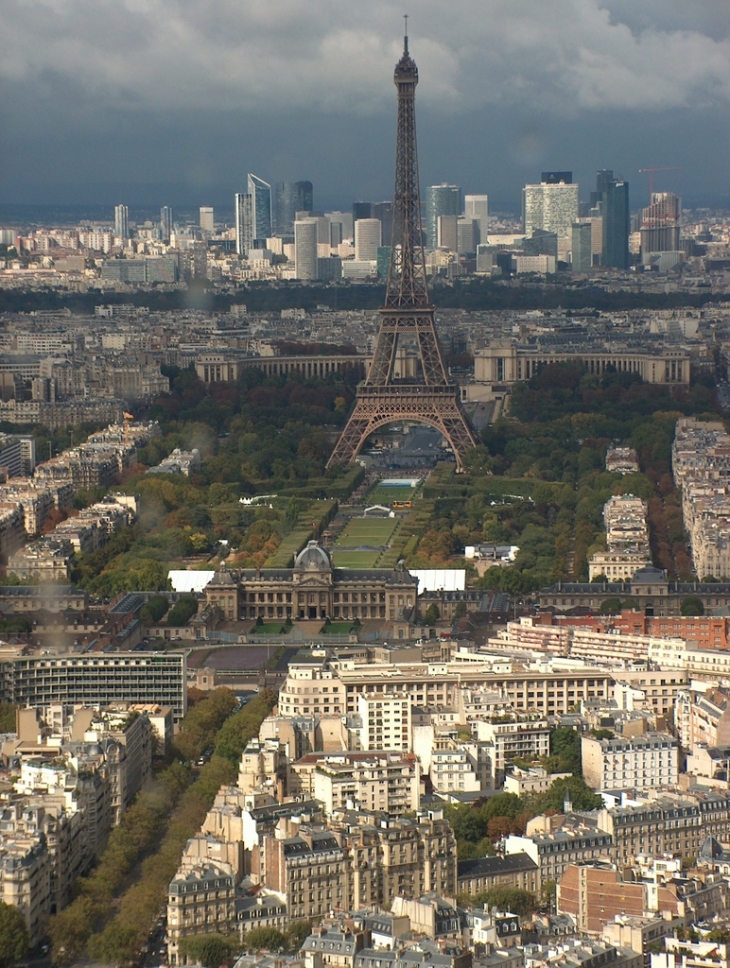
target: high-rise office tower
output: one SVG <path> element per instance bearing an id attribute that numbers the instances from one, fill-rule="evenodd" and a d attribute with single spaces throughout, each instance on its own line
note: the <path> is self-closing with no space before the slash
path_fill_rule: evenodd
<path id="1" fill-rule="evenodd" d="M 272 235 L 271 186 L 259 177 L 248 173 L 248 193 L 252 199 L 253 237 L 254 247 L 264 248 L 265 240 Z"/>
<path id="2" fill-rule="evenodd" d="M 388 201 L 378 202 L 370 202 L 358 201 L 353 203 L 353 222 L 363 219 L 376 219 L 380 220 L 382 227 L 382 235 L 383 245 L 390 245 L 392 237 L 393 213 L 393 203 Z"/>
<path id="3" fill-rule="evenodd" d="M 679 197 L 672 193 L 652 193 L 650 205 L 642 210 L 641 221 L 641 246 L 642 260 L 647 253 L 678 251 L 680 246 L 681 201 Z"/>
<path id="4" fill-rule="evenodd" d="M 115 236 L 124 239 L 129 239 L 128 214 L 128 208 L 125 204 L 120 204 L 115 207 L 114 213 L 115 215 Z"/>
<path id="5" fill-rule="evenodd" d="M 442 248 L 452 252 L 457 252 L 458 232 L 458 226 L 459 216 L 455 215 L 440 215 L 437 220 L 437 239 L 436 244 L 438 248 Z"/>
<path id="6" fill-rule="evenodd" d="M 252 196 L 247 193 L 236 193 L 234 197 L 234 205 L 236 240 L 236 251 L 239 256 L 247 259 L 250 250 L 253 246 L 253 227 L 252 204 Z"/>
<path id="7" fill-rule="evenodd" d="M 329 220 L 333 228 L 339 224 L 341 240 L 354 239 L 354 225 L 352 213 L 335 211 L 336 212 L 326 212 L 325 215 Z"/>
<path id="8" fill-rule="evenodd" d="M 355 260 L 372 261 L 377 260 L 377 250 L 382 244 L 382 224 L 379 219 L 371 218 L 367 219 L 360 219 L 355 222 Z"/>
<path id="9" fill-rule="evenodd" d="M 169 243 L 173 228 L 173 212 L 171 207 L 167 206 L 163 206 L 160 211 L 160 237 L 162 241 Z"/>
<path id="10" fill-rule="evenodd" d="M 307 219 L 294 222 L 295 254 L 295 274 L 297 279 L 306 280 L 317 280 L 317 260 L 318 256 L 317 241 L 317 224 L 316 219 Z"/>
<path id="11" fill-rule="evenodd" d="M 465 195 L 464 204 L 464 214 L 467 219 L 475 220 L 478 224 L 479 232 L 479 237 L 476 244 L 486 243 L 488 238 L 488 195 L 471 195 Z"/>
<path id="12" fill-rule="evenodd" d="M 199 212 L 199 223 L 202 230 L 207 233 L 213 234 L 214 230 L 214 207 L 201 206 Z"/>
<path id="13" fill-rule="evenodd" d="M 630 227 L 629 196 L 629 183 L 622 180 L 612 179 L 606 181 L 602 194 L 600 205 L 603 226 L 602 265 L 625 270 L 629 264 L 629 255 L 628 242 Z"/>
<path id="14" fill-rule="evenodd" d="M 428 186 L 426 190 L 425 218 L 426 244 L 432 248 L 438 246 L 438 217 L 446 215 L 461 215 L 463 210 L 462 197 L 462 189 L 457 186 L 444 183 L 438 185 Z"/>
<path id="15" fill-rule="evenodd" d="M 571 235 L 571 226 L 579 216 L 579 185 L 572 182 L 572 172 L 543 172 L 541 184 L 529 184 L 524 187 L 522 196 L 523 208 L 523 229 L 527 237 L 531 237 L 536 229 L 554 233 L 558 236 L 558 240 L 569 240 Z"/>
<path id="16" fill-rule="evenodd" d="M 592 225 L 590 219 L 573 223 L 572 228 L 571 248 L 572 256 L 572 272 L 577 273 L 589 272 L 592 265 Z"/>
<path id="17" fill-rule="evenodd" d="M 279 182 L 275 185 L 274 208 L 274 221 L 273 230 L 277 236 L 291 236 L 294 232 L 294 225 L 297 211 L 311 211 L 313 207 L 313 189 L 311 181 L 299 181 L 295 182 Z"/>
<path id="18" fill-rule="evenodd" d="M 460 255 L 465 254 L 471 255 L 475 254 L 479 243 L 480 231 L 479 222 L 475 219 L 465 216 L 458 219 L 457 230 L 457 251 Z"/>

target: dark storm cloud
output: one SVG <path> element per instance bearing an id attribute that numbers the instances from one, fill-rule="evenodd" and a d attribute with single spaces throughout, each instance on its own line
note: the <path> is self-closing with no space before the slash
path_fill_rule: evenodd
<path id="1" fill-rule="evenodd" d="M 1 18 L 5 197 L 60 190 L 95 199 L 137 185 L 177 184 L 197 198 L 237 188 L 250 168 L 269 178 L 308 177 L 342 196 L 387 194 L 391 170 L 393 107 L 392 68 L 400 50 L 400 10 L 391 2 L 349 0 L 5 0 Z M 421 0 L 410 8 L 412 48 L 420 68 L 419 108 L 423 177 L 455 178 L 494 193 L 535 176 L 541 166 L 637 168 L 649 164 L 692 166 L 688 176 L 708 189 L 722 173 L 730 95 L 730 8 L 725 0 L 688 0 L 682 5 L 657 0 L 465 0 Z"/>

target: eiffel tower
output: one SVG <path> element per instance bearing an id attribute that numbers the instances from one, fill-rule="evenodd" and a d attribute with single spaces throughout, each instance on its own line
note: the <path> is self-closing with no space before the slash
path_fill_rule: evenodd
<path id="1" fill-rule="evenodd" d="M 395 67 L 394 80 L 398 93 L 398 114 L 392 246 L 386 294 L 371 367 L 366 379 L 358 386 L 355 405 L 327 465 L 350 463 L 357 456 L 369 435 L 382 426 L 397 421 L 412 421 L 432 426 L 440 432 L 453 450 L 458 470 L 462 470 L 464 453 L 477 442 L 460 403 L 458 388 L 450 379 L 445 366 L 434 323 L 434 308 L 429 299 L 422 241 L 415 115 L 415 88 L 418 82 L 418 70 L 408 51 L 408 36 L 405 32 L 403 55 Z M 408 355 L 416 361 L 415 372 L 400 372 L 410 369 Z"/>

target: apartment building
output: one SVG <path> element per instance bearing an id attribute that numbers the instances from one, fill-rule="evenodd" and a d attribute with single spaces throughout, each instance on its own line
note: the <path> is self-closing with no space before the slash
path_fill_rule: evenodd
<path id="1" fill-rule="evenodd" d="M 352 752 L 337 753 L 310 753 L 291 765 L 291 771 L 298 779 L 297 793 L 318 800 L 324 805 L 325 813 L 330 817 L 336 811 L 346 809 L 348 805 L 368 811 L 383 811 L 397 816 L 418 809 L 419 797 L 420 770 L 414 754 L 389 751 Z"/>
<path id="2" fill-rule="evenodd" d="M 14 655 L 0 655 L 0 701 L 26 706 L 47 706 L 55 703 L 87 705 L 109 705 L 119 702 L 154 703 L 172 708 L 175 721 L 183 717 L 187 709 L 186 656 L 173 652 L 146 654 L 137 652 L 94 653 L 24 656 L 19 648 Z"/>
<path id="3" fill-rule="evenodd" d="M 230 926 L 235 920 L 235 879 L 232 867 L 228 864 L 207 862 L 179 871 L 168 887 L 167 918 L 168 957 L 170 965 L 178 965 L 187 963 L 180 952 L 180 940 L 199 934 L 221 933 L 229 934 Z"/>
<path id="4" fill-rule="evenodd" d="M 637 737 L 617 737 L 601 739 L 588 735 L 581 736 L 581 747 L 583 774 L 586 781 L 593 788 L 601 791 L 616 790 L 646 790 L 658 787 L 677 788 L 679 750 L 677 740 L 668 733 L 649 732 Z"/>
<path id="5" fill-rule="evenodd" d="M 471 722 L 472 734 L 480 741 L 489 744 L 495 778 L 495 786 L 499 786 L 503 783 L 505 775 L 516 758 L 529 761 L 538 760 L 550 754 L 550 727 L 545 719 L 536 715 L 512 716 L 496 717 L 490 720 Z"/>
<path id="6" fill-rule="evenodd" d="M 647 505 L 643 500 L 630 494 L 611 497 L 604 506 L 604 518 L 607 550 L 594 553 L 589 562 L 589 580 L 593 581 L 596 577 L 604 576 L 610 581 L 630 580 L 640 570 L 651 565 L 651 559 L 646 519 Z"/>
<path id="7" fill-rule="evenodd" d="M 674 723 L 678 739 L 683 749 L 690 750 L 700 743 L 709 748 L 730 747 L 730 692 L 724 688 L 709 686 L 706 691 L 687 689 L 679 692 L 674 709 Z"/>
<path id="8" fill-rule="evenodd" d="M 411 702 L 405 693 L 399 696 L 395 696 L 384 693 L 360 695 L 358 699 L 358 714 L 361 720 L 360 735 L 360 745 L 363 750 L 399 750 L 408 753 L 412 748 L 412 727 Z"/>
<path id="9" fill-rule="evenodd" d="M 27 927 L 31 944 L 37 944 L 44 935 L 52 904 L 51 883 L 51 862 L 46 843 L 45 835 L 39 831 L 28 832 L 20 831 L 16 832 L 13 827 L 6 830 L 4 823 L 0 833 L 0 898 L 4 903 L 16 907 L 22 914 Z"/>
<path id="10" fill-rule="evenodd" d="M 610 831 L 592 815 L 572 814 L 553 817 L 536 817 L 528 823 L 525 836 L 511 835 L 505 839 L 505 855 L 525 854 L 531 858 L 538 867 L 540 885 L 550 880 L 559 881 L 570 864 L 599 860 L 610 860 L 613 852 L 613 837 Z"/>
<path id="11" fill-rule="evenodd" d="M 475 662 L 463 663 L 452 662 L 439 664 L 415 663 L 404 665 L 369 663 L 363 664 L 330 662 L 325 656 L 307 662 L 291 664 L 280 694 L 280 713 L 292 717 L 308 717 L 325 711 L 357 714 L 359 695 L 382 694 L 396 696 L 406 694 L 413 706 L 435 708 L 458 708 L 461 689 L 479 691 L 486 688 L 501 695 L 503 702 L 518 710 L 528 710 L 544 716 L 568 712 L 581 701 L 610 699 L 613 680 L 611 673 L 604 669 L 585 667 L 560 670 L 529 668 L 501 657 L 496 671 L 487 656 Z"/>
<path id="12" fill-rule="evenodd" d="M 620 866 L 632 863 L 641 855 L 658 856 L 669 854 L 681 856 L 697 856 L 707 835 L 723 838 L 727 835 L 728 803 L 724 796 L 714 793 L 707 793 L 702 795 L 676 794 L 664 794 L 633 805 L 600 810 L 597 823 L 611 837 L 612 849 L 609 859 Z"/>
<path id="13" fill-rule="evenodd" d="M 325 916 L 332 909 L 351 910 L 351 864 L 349 856 L 343 845 L 341 835 L 329 829 L 301 826 L 294 836 L 281 839 L 264 833 L 263 842 L 253 850 L 252 867 L 257 868 L 257 854 L 261 852 L 266 856 L 264 886 L 285 896 L 288 916 L 293 921 Z"/>

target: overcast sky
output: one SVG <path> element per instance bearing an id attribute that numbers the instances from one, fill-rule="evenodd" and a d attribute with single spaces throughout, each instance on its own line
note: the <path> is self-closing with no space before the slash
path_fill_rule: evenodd
<path id="1" fill-rule="evenodd" d="M 420 70 L 417 104 L 421 184 L 450 181 L 470 192 L 490 194 L 490 207 L 519 210 L 521 185 L 538 179 L 542 169 L 572 169 L 586 200 L 598 168 L 612 168 L 630 182 L 632 209 L 647 201 L 648 177 L 637 170 L 651 165 L 682 169 L 655 175 L 655 189 L 677 190 L 689 204 L 730 202 L 730 0 L 413 0 L 407 4 L 383 0 L 4 0 L 0 8 L 0 172 L 0 201 L 29 203 L 232 204 L 232 192 L 244 189 L 248 170 L 269 181 L 307 179 L 313 181 L 316 207 L 350 206 L 351 200 L 392 198 L 395 110 L 394 65 L 402 47 L 402 12 L 409 12 L 410 50 Z"/>

